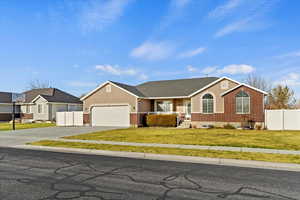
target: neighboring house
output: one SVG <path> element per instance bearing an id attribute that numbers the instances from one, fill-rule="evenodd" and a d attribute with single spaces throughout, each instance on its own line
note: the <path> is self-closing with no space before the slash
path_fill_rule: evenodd
<path id="1" fill-rule="evenodd" d="M 21 118 L 24 120 L 29 120 L 54 121 L 56 118 L 56 112 L 71 111 L 82 111 L 82 103 L 79 98 L 58 89 L 54 88 L 46 88 L 42 89 L 35 89 L 24 92 L 25 98 L 24 102 L 20 103 L 19 104 L 21 112 Z"/>
<path id="2" fill-rule="evenodd" d="M 182 79 L 176 80 L 154 81 L 148 82 L 135 86 L 128 85 L 111 81 L 107 81 L 82 98 L 84 113 L 84 121 L 94 126 L 143 126 L 145 115 L 149 114 L 166 113 L 174 113 L 178 114 L 179 118 L 191 123 L 195 127 L 201 127 L 204 125 L 209 125 L 222 126 L 229 123 L 236 126 L 240 126 L 244 122 L 252 121 L 258 125 L 263 125 L 264 121 L 264 98 L 267 93 L 258 89 L 231 79 L 226 77 L 219 78 L 215 77 L 208 77 L 204 78 Z"/>
<path id="3" fill-rule="evenodd" d="M 0 121 L 10 121 L 12 118 L 13 107 L 12 100 L 12 93 L 4 92 L 0 92 Z M 19 117 L 20 110 L 18 106 L 16 108 L 16 117 Z"/>

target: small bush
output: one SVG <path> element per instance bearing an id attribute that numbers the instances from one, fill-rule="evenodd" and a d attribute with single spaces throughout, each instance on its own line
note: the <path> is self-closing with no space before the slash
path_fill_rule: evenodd
<path id="1" fill-rule="evenodd" d="M 146 120 L 147 126 L 152 127 L 176 127 L 177 125 L 177 115 L 173 114 L 169 114 L 167 115 L 147 115 Z"/>
<path id="2" fill-rule="evenodd" d="M 223 128 L 226 129 L 237 129 L 232 125 L 230 124 L 226 124 L 226 126 L 225 124 Z"/>
<path id="3" fill-rule="evenodd" d="M 256 130 L 262 130 L 263 129 L 261 125 L 256 125 Z"/>

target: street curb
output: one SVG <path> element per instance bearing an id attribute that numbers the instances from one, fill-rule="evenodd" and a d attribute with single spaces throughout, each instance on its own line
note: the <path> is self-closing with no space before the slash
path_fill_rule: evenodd
<path id="1" fill-rule="evenodd" d="M 135 152 L 113 151 L 98 150 L 82 149 L 73 148 L 51 147 L 42 146 L 24 145 L 18 145 L 13 148 L 23 149 L 36 150 L 57 152 L 66 153 L 75 153 L 89 155 L 97 155 L 119 157 L 154 160 L 167 161 L 190 163 L 209 164 L 225 166 L 231 166 L 253 168 L 266 169 L 288 171 L 293 171 L 300 172 L 300 164 L 280 163 L 266 162 L 260 161 L 240 160 L 234 159 L 212 158 L 201 157 L 187 156 L 171 155 L 161 154 L 155 154 Z"/>

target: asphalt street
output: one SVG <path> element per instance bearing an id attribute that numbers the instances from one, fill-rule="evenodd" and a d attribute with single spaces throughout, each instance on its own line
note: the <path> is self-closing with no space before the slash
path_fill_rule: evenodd
<path id="1" fill-rule="evenodd" d="M 234 167 L 198 164 L 145 160 L 100 156 L 48 152 L 44 151 L 23 150 L 10 148 L 0 148 L 0 200 L 58 200 L 62 199 L 99 200 L 121 200 L 125 199 L 142 200 L 177 200 L 181 199 L 194 200 L 213 200 L 217 199 L 240 200 L 248 199 L 253 200 L 291 200 L 300 199 L 300 172 L 294 172 Z"/>

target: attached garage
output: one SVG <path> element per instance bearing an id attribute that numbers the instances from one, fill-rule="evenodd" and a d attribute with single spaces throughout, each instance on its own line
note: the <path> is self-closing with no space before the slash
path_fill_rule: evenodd
<path id="1" fill-rule="evenodd" d="M 102 106 L 94 106 L 91 111 L 91 119 L 92 126 L 112 126 L 129 127 L 130 125 L 130 109 L 129 105 L 106 105 Z"/>

